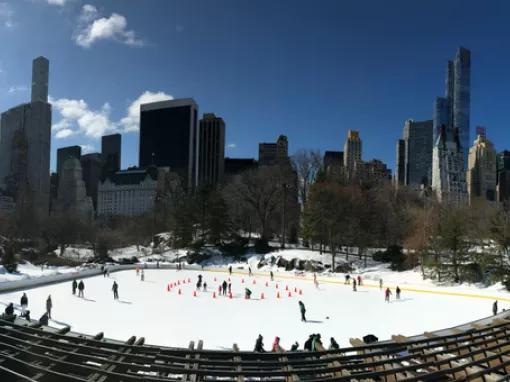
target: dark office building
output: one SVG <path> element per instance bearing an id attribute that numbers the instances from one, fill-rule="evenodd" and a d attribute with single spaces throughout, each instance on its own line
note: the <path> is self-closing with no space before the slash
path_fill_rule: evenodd
<path id="1" fill-rule="evenodd" d="M 396 146 L 396 158 L 395 179 L 395 183 L 397 187 L 405 184 L 406 178 L 406 143 L 405 139 L 398 139 Z"/>
<path id="2" fill-rule="evenodd" d="M 121 166 L 121 134 L 113 134 L 111 135 L 103 136 L 101 142 L 101 155 L 103 163 L 103 172 L 102 176 L 104 180 L 108 175 L 113 174 L 120 170 Z"/>
<path id="3" fill-rule="evenodd" d="M 264 166 L 282 165 L 288 164 L 289 160 L 288 151 L 288 138 L 284 135 L 280 135 L 275 143 L 259 143 L 259 165 Z"/>
<path id="4" fill-rule="evenodd" d="M 506 201 L 510 200 L 510 151 L 505 150 L 497 155 L 497 201 Z"/>
<path id="5" fill-rule="evenodd" d="M 63 147 L 58 149 L 57 152 L 57 173 L 58 177 L 61 177 L 62 173 L 63 166 L 65 161 L 70 158 L 75 158 L 79 160 L 80 160 L 81 156 L 81 147 L 79 146 L 70 146 L 68 147 Z"/>
<path id="6" fill-rule="evenodd" d="M 199 126 L 199 185 L 215 185 L 223 181 L 225 160 L 224 156 L 225 146 L 225 124 L 222 118 L 217 117 L 212 113 L 206 113 L 200 121 Z"/>
<path id="7" fill-rule="evenodd" d="M 198 181 L 198 144 L 197 121 L 198 107 L 193 99 L 189 98 L 150 103 L 141 105 L 140 128 L 139 164 L 142 169 L 154 164 L 158 167 L 170 167 L 170 171 L 178 173 L 189 190 L 196 188 Z"/>
<path id="8" fill-rule="evenodd" d="M 226 157 L 225 160 L 225 176 L 232 176 L 240 174 L 246 171 L 252 170 L 257 168 L 258 164 L 256 160 L 251 158 L 230 158 Z"/>
<path id="9" fill-rule="evenodd" d="M 335 167 L 342 167 L 344 161 L 343 156 L 343 152 L 341 151 L 326 151 L 323 158 L 323 164 L 325 169 L 327 170 L 328 168 Z"/>
<path id="10" fill-rule="evenodd" d="M 102 173 L 102 165 L 101 154 L 97 153 L 92 153 L 81 156 L 82 176 L 85 183 L 87 196 L 91 197 L 94 207 L 95 211 L 97 207 L 97 203 L 98 187 L 101 177 Z"/>

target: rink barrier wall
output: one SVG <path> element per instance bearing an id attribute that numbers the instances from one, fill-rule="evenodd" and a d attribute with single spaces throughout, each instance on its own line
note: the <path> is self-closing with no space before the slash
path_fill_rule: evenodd
<path id="1" fill-rule="evenodd" d="M 102 275 L 101 264 L 96 268 L 86 269 L 75 272 L 68 272 L 45 276 L 29 277 L 19 280 L 0 282 L 0 294 L 10 292 L 27 289 L 59 283 L 76 279 L 83 279 L 100 275 Z M 111 265 L 107 265 L 108 272 L 115 272 L 136 269 L 137 265 L 141 268 L 146 269 L 177 269 L 177 264 L 159 264 L 159 266 L 154 263 L 145 263 L 141 264 L 133 264 Z M 201 266 L 195 265 L 186 265 L 185 270 L 202 270 Z"/>

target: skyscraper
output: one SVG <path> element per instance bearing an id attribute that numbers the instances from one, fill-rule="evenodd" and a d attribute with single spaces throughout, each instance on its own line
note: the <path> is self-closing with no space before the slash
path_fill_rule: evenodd
<path id="1" fill-rule="evenodd" d="M 494 201 L 496 200 L 496 164 L 497 158 L 495 149 L 492 143 L 483 135 L 478 135 L 474 143 L 469 152 L 469 159 L 467 177 L 467 184 L 470 204 L 478 198 Z"/>
<path id="2" fill-rule="evenodd" d="M 101 141 L 101 156 L 103 164 L 103 171 L 102 178 L 105 179 L 108 175 L 113 174 L 119 171 L 121 167 L 121 134 L 111 134 L 113 135 L 102 136 Z"/>
<path id="3" fill-rule="evenodd" d="M 212 113 L 205 113 L 199 124 L 199 185 L 215 185 L 223 181 L 225 160 L 224 154 L 225 148 L 225 124 L 222 118 L 217 117 Z"/>
<path id="4" fill-rule="evenodd" d="M 348 132 L 347 139 L 344 145 L 344 166 L 346 170 L 349 177 L 353 177 L 355 172 L 356 164 L 362 162 L 362 142 L 359 136 L 359 131 L 349 130 Z"/>
<path id="5" fill-rule="evenodd" d="M 259 143 L 259 165 L 264 166 L 268 166 L 280 164 L 286 164 L 289 162 L 288 149 L 288 138 L 284 135 L 280 135 L 275 143 Z"/>
<path id="6" fill-rule="evenodd" d="M 432 140 L 433 134 L 433 124 L 432 120 L 420 121 L 415 121 L 410 119 L 405 122 L 403 133 L 403 139 L 405 143 L 404 154 L 404 184 L 419 189 L 422 185 L 429 186 L 431 182 L 432 158 L 432 150 L 433 144 Z"/>
<path id="7" fill-rule="evenodd" d="M 82 176 L 85 183 L 86 193 L 92 200 L 94 209 L 97 209 L 98 186 L 100 182 L 102 173 L 102 165 L 101 154 L 97 153 L 89 153 L 81 157 Z"/>
<path id="8" fill-rule="evenodd" d="M 57 149 L 57 174 L 59 178 L 61 178 L 63 167 L 64 162 L 68 159 L 71 158 L 75 158 L 79 160 L 81 159 L 81 147 L 79 146 L 67 146 L 69 147 L 64 147 Z"/>
<path id="9" fill-rule="evenodd" d="M 198 155 L 199 139 L 197 129 L 198 106 L 193 99 L 188 98 L 150 103 L 141 105 L 140 129 L 139 166 L 143 168 L 153 165 L 160 167 L 170 167 L 170 171 L 175 172 L 181 177 L 184 186 L 190 191 L 198 185 Z"/>
<path id="10" fill-rule="evenodd" d="M 405 173 L 406 165 L 405 161 L 406 155 L 406 141 L 403 139 L 398 139 L 396 146 L 396 157 L 395 180 L 395 184 L 397 187 L 401 185 L 405 185 L 406 171 Z"/>
<path id="11" fill-rule="evenodd" d="M 470 81 L 470 68 L 471 64 L 470 51 L 461 47 L 458 51 L 454 60 L 448 62 L 445 86 L 445 97 L 437 97 L 434 104 L 433 127 L 434 137 L 433 141 L 432 186 L 440 201 L 445 201 L 457 204 L 467 202 L 466 173 L 469 149 Z"/>
<path id="12" fill-rule="evenodd" d="M 502 202 L 510 200 L 510 151 L 505 150 L 497 155 L 497 200 Z"/>
<path id="13" fill-rule="evenodd" d="M 51 105 L 47 102 L 48 92 L 49 61 L 43 57 L 38 57 L 33 61 L 32 72 L 32 101 L 10 109 L 2 114 L 1 118 L 0 139 L 0 186 L 4 194 L 13 198 L 17 209 L 31 210 L 38 218 L 47 216 L 49 212 L 50 186 L 50 153 L 51 131 Z"/>

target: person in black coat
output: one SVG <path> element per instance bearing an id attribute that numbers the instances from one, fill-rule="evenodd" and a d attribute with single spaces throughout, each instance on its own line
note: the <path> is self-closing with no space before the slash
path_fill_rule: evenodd
<path id="1" fill-rule="evenodd" d="M 73 280 L 72 285 L 72 294 L 74 295 L 76 294 L 76 290 L 78 285 L 76 280 Z"/>
<path id="2" fill-rule="evenodd" d="M 290 351 L 295 352 L 293 351 L 298 351 L 299 345 L 300 344 L 296 341 L 291 347 Z"/>
<path id="3" fill-rule="evenodd" d="M 14 308 L 13 303 L 11 303 L 5 308 L 5 312 L 4 310 L 6 316 L 12 316 L 14 313 Z"/>
<path id="4" fill-rule="evenodd" d="M 41 316 L 39 320 L 39 324 L 46 326 L 48 326 L 49 322 L 49 320 L 48 313 L 46 312 Z"/>
<path id="5" fill-rule="evenodd" d="M 82 297 L 83 299 L 84 295 L 84 291 L 85 287 L 83 281 L 80 281 L 78 285 L 78 297 Z"/>
<path id="6" fill-rule="evenodd" d="M 258 339 L 257 337 L 256 343 L 254 348 L 254 352 L 258 352 L 261 353 L 265 352 L 264 346 L 263 343 L 263 338 L 259 333 Z"/>
<path id="7" fill-rule="evenodd" d="M 329 350 L 338 350 L 339 348 L 339 346 L 335 339 L 332 336 L 330 339 L 330 343 Z"/>
<path id="8" fill-rule="evenodd" d="M 312 343 L 315 335 L 313 334 L 312 333 L 306 341 L 305 340 L 304 346 L 304 350 L 312 351 Z"/>
<path id="9" fill-rule="evenodd" d="M 28 306 L 28 298 L 26 294 L 27 293 L 23 293 L 23 294 L 20 300 L 21 310 L 22 308 L 22 313 L 24 313 Z"/>
<path id="10" fill-rule="evenodd" d="M 222 286 L 222 294 L 225 295 L 227 294 L 227 282 L 225 281 L 223 281 Z"/>
<path id="11" fill-rule="evenodd" d="M 114 299 L 119 299 L 118 290 L 118 285 L 115 280 L 112 287 L 112 288 Z"/>

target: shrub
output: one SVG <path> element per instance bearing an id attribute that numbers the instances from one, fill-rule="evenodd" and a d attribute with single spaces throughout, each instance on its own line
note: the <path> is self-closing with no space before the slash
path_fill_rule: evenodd
<path id="1" fill-rule="evenodd" d="M 267 240 L 261 239 L 257 239 L 255 242 L 254 249 L 257 254 L 265 254 L 271 252 L 272 248 L 271 247 L 268 243 Z"/>
<path id="2" fill-rule="evenodd" d="M 378 261 L 391 264 L 390 267 L 393 270 L 398 271 L 402 271 L 407 269 L 406 264 L 406 257 L 401 246 L 394 245 L 387 248 L 386 251 L 378 251 L 373 254 L 372 257 L 375 261 Z"/>

